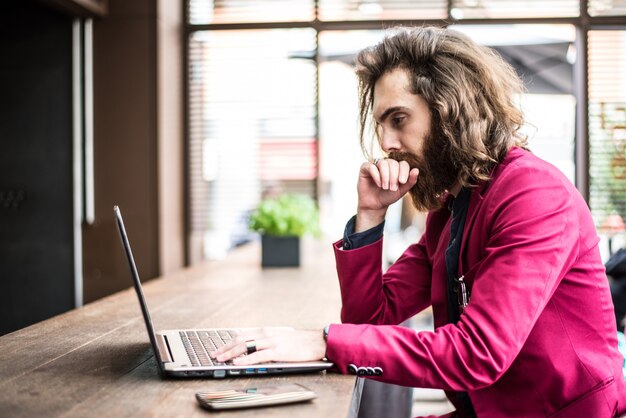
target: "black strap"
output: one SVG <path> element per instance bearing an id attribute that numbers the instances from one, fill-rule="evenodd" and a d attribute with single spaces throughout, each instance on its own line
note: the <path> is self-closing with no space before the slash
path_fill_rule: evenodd
<path id="1" fill-rule="evenodd" d="M 462 188 L 458 195 L 452 202 L 450 209 L 452 213 L 452 217 L 449 244 L 446 250 L 445 260 L 447 275 L 448 318 L 450 323 L 457 323 L 460 318 L 459 299 L 458 293 L 460 289 L 457 281 L 458 277 L 459 263 L 459 258 L 463 232 L 468 209 L 471 192 L 468 188 Z M 473 406 L 467 392 L 455 392 L 456 401 L 455 404 L 463 408 L 463 416 L 468 417 L 472 417 L 476 416 Z"/>

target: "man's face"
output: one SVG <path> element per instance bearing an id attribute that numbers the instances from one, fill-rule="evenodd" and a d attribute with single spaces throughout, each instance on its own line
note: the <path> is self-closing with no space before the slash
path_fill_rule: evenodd
<path id="1" fill-rule="evenodd" d="M 457 182 L 458 170 L 454 166 L 447 141 L 439 135 L 436 129 L 432 129 L 432 116 L 427 103 L 422 97 L 411 92 L 410 78 L 406 70 L 398 68 L 385 73 L 376 83 L 374 89 L 373 114 L 376 122 L 378 139 L 384 152 L 391 158 L 398 161 L 406 160 L 412 168 L 417 167 L 420 171 L 417 183 L 410 191 L 415 207 L 419 210 L 431 210 L 439 208 L 441 204 L 440 196 Z"/>

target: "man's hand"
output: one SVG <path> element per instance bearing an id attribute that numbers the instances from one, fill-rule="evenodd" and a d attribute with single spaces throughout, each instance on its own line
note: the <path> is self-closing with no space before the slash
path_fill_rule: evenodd
<path id="1" fill-rule="evenodd" d="M 411 169 L 406 161 L 396 161 L 392 159 L 386 158 L 376 161 L 376 164 L 368 162 L 361 164 L 357 186 L 358 196 L 358 205 L 355 232 L 361 232 L 380 224 L 384 219 L 388 207 L 397 201 L 403 196 L 416 184 L 419 173 L 417 168 Z"/>
<path id="2" fill-rule="evenodd" d="M 326 355 L 326 343 L 324 339 L 322 330 L 297 330 L 290 328 L 260 328 L 243 332 L 226 345 L 211 353 L 210 356 L 221 362 L 232 360 L 234 365 L 247 365 L 274 361 L 291 362 L 320 360 Z M 257 347 L 255 352 L 242 356 L 248 351 L 246 342 Z"/>

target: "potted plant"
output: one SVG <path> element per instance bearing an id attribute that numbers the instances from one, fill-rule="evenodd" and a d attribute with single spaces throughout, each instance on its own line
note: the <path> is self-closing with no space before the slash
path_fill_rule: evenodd
<path id="1" fill-rule="evenodd" d="M 312 198 L 304 195 L 284 194 L 276 197 L 264 199 L 251 214 L 249 220 L 249 226 L 251 230 L 259 232 L 262 238 L 262 267 L 291 267 L 300 265 L 300 238 L 306 234 L 318 235 L 319 231 L 319 219 L 317 206 Z"/>

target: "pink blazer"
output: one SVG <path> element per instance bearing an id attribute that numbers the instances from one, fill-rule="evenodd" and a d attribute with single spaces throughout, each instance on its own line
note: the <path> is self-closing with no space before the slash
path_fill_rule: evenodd
<path id="1" fill-rule="evenodd" d="M 447 208 L 429 214 L 425 232 L 417 244 L 411 245 L 383 275 L 381 264 L 382 240 L 368 246 L 348 251 L 341 250 L 341 241 L 334 244 L 342 298 L 342 324 L 330 325 L 327 354 L 342 373 L 357 372 L 380 381 L 409 386 L 468 392 L 479 417 L 567 417 L 590 418 L 613 417 L 626 411 L 626 390 L 622 373 L 623 358 L 617 350 L 616 327 L 608 283 L 598 250 L 598 237 L 586 203 L 568 179 L 554 167 L 526 151 L 515 147 L 495 170 L 491 181 L 474 190 L 470 199 L 460 256 L 460 271 L 471 289 L 471 299 L 458 324 L 447 324 L 446 279 L 444 255 L 449 239 L 450 216 Z M 434 310 L 435 332 L 419 332 L 397 325 L 430 305 Z"/>

